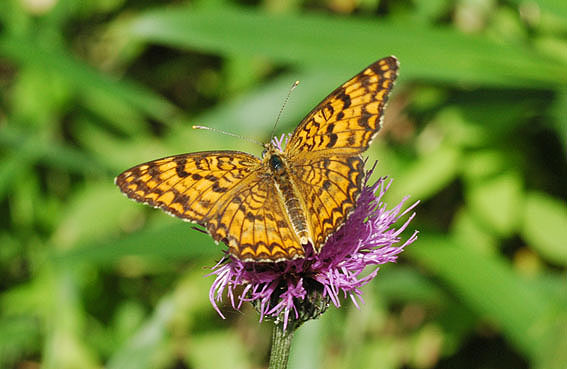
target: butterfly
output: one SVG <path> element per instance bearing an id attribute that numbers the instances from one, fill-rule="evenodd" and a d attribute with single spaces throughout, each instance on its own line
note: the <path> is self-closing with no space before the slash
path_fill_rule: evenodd
<path id="1" fill-rule="evenodd" d="M 380 129 L 385 105 L 397 75 L 399 64 L 395 57 L 389 56 L 375 62 L 336 89 L 311 111 L 297 126 L 283 151 L 273 143 L 268 143 L 261 158 L 240 151 L 210 151 L 190 153 L 167 157 L 135 166 L 121 173 L 115 180 L 116 185 L 131 199 L 159 208 L 172 215 L 203 226 L 217 243 L 222 242 L 227 245 L 232 256 L 246 262 L 278 262 L 305 257 L 308 246 L 319 253 L 328 238 L 342 226 L 354 208 L 361 190 L 364 173 L 364 162 L 360 155 L 365 151 Z"/>

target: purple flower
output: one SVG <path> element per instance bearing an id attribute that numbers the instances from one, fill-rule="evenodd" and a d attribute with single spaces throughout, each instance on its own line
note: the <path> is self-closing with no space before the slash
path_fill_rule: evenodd
<path id="1" fill-rule="evenodd" d="M 267 317 L 282 321 L 285 329 L 291 316 L 292 320 L 300 323 L 314 318 L 325 311 L 330 301 L 338 308 L 341 304 L 340 296 L 349 297 L 358 308 L 359 301 L 363 302 L 361 288 L 377 275 L 380 264 L 396 261 L 398 254 L 417 239 L 417 230 L 402 244 L 400 235 L 407 227 L 415 215 L 413 212 L 401 226 L 396 228 L 395 223 L 415 208 L 416 202 L 403 211 L 402 209 L 408 197 L 404 198 L 398 205 L 388 210 L 382 199 L 392 182 L 384 177 L 371 185 L 367 184 L 374 167 L 367 172 L 355 209 L 344 225 L 329 238 L 318 255 L 308 248 L 305 258 L 275 263 L 262 263 L 246 262 L 227 256 L 212 268 L 210 275 L 216 275 L 209 294 L 210 301 L 217 312 L 224 318 L 217 304 L 222 301 L 225 290 L 233 309 L 240 309 L 244 302 L 252 302 L 259 312 L 261 320 Z M 280 140 L 274 139 L 273 143 L 279 148 L 289 138 L 283 135 Z M 369 266 L 373 267 L 370 273 L 362 275 L 362 272 Z"/>

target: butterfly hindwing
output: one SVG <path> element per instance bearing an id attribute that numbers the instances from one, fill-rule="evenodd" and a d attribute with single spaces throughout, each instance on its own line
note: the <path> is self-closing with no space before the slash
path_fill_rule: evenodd
<path id="1" fill-rule="evenodd" d="M 264 174 L 264 169 L 253 174 L 254 179 L 250 181 L 244 186 L 239 186 L 231 195 L 231 199 L 223 204 L 218 204 L 212 209 L 215 216 L 209 220 L 207 227 L 215 240 L 223 242 L 229 246 L 229 250 L 232 255 L 243 261 L 275 261 L 290 260 L 304 256 L 304 250 L 292 226 L 282 200 L 271 177 Z"/>
<path id="2" fill-rule="evenodd" d="M 358 155 L 353 157 L 337 156 L 329 156 L 317 161 L 314 159 L 302 165 L 296 167 L 296 182 L 300 188 L 305 200 L 312 237 L 314 243 L 313 247 L 318 252 L 323 246 L 330 235 L 335 232 L 343 224 L 354 209 L 358 196 L 361 190 L 364 168 L 363 160 Z"/>

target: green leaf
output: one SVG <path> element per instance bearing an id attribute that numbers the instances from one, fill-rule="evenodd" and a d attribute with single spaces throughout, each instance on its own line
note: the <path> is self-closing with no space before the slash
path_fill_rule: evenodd
<path id="1" fill-rule="evenodd" d="M 157 359 L 159 355 L 163 350 L 168 337 L 167 332 L 167 326 L 176 312 L 176 307 L 172 295 L 167 295 L 161 299 L 150 318 L 146 320 L 142 326 L 132 336 L 125 344 L 117 349 L 106 365 L 107 369 L 134 369 L 155 368 Z"/>
<path id="2" fill-rule="evenodd" d="M 211 9 L 181 6 L 149 11 L 133 19 L 129 31 L 133 37 L 143 41 L 160 43 L 176 47 L 230 55 L 256 55 L 268 57 L 284 62 L 316 66 L 323 69 L 329 68 L 356 71 L 361 67 L 390 54 L 397 55 L 401 62 L 403 78 L 416 79 L 431 79 L 462 83 L 531 87 L 559 86 L 566 83 L 565 65 L 558 61 L 534 57 L 535 51 L 494 42 L 488 39 L 464 35 L 453 29 L 445 28 L 431 28 L 420 24 L 398 23 L 386 20 L 378 21 L 302 14 L 276 15 L 229 7 Z"/>
<path id="3" fill-rule="evenodd" d="M 203 277 L 202 270 L 188 273 L 179 279 L 173 291 L 161 297 L 150 317 L 143 321 L 139 328 L 119 347 L 117 347 L 105 367 L 109 369 L 136 369 L 168 367 L 167 362 L 172 359 L 177 360 L 180 353 L 190 352 L 188 356 L 191 356 L 199 343 L 215 345 L 214 350 L 222 350 L 208 357 L 211 366 L 225 358 L 234 360 L 244 352 L 240 341 L 230 348 L 241 352 L 230 352 L 235 356 L 226 356 L 224 352 L 225 344 L 234 345 L 235 335 L 228 331 L 224 336 L 225 341 L 219 337 L 219 341 L 211 343 L 208 339 L 211 331 L 203 317 L 206 313 L 215 314 L 205 295 L 210 283 Z M 199 346 L 195 355 L 199 361 L 204 359 L 206 348 Z M 215 315 L 216 320 L 222 319 Z M 194 333 L 192 327 L 197 327 Z M 198 364 L 198 368 L 204 367 Z M 233 367 L 231 364 L 225 367 Z"/>
<path id="4" fill-rule="evenodd" d="M 30 316 L 23 316 L 5 316 L 0 321 L 0 337 L 3 337 L 0 341 L 0 366 L 7 368 L 16 366 L 13 365 L 24 355 L 37 349 L 39 345 L 39 331 L 36 320 Z"/>
<path id="5" fill-rule="evenodd" d="M 223 331 L 202 333 L 193 337 L 190 345 L 187 345 L 187 360 L 191 367 L 207 369 L 228 368 L 242 369 L 250 367 L 246 357 L 247 348 L 243 341 L 235 332 L 228 330 Z"/>
<path id="6" fill-rule="evenodd" d="M 90 93 L 97 94 L 101 91 L 134 107 L 148 116 L 159 120 L 164 123 L 168 123 L 173 116 L 181 114 L 178 109 L 161 97 L 140 85 L 126 80 L 117 81 L 110 78 L 89 67 L 75 58 L 66 51 L 38 45 L 36 41 L 26 38 L 11 37 L 0 34 L 0 54 L 4 57 L 23 65 L 28 65 L 41 69 L 47 70 L 66 80 L 68 84 L 89 96 Z"/>
<path id="7" fill-rule="evenodd" d="M 559 141 L 563 148 L 563 153 L 567 155 L 567 88 L 561 88 L 557 93 L 551 107 L 552 123 L 554 127 L 556 135 L 559 137 Z"/>
<path id="8" fill-rule="evenodd" d="M 103 183 L 97 184 L 93 183 L 83 191 L 78 192 L 75 196 L 69 203 L 68 207 L 53 236 L 51 242 L 60 250 L 71 248 L 80 243 L 103 239 L 119 231 L 121 226 L 122 219 L 130 217 L 136 210 L 130 202 L 126 201 L 116 186 L 109 180 L 107 183 Z"/>
<path id="9" fill-rule="evenodd" d="M 567 3 L 562 0 L 539 0 L 535 2 L 531 3 L 526 3 L 519 0 L 512 1 L 520 5 L 529 6 L 531 11 L 539 12 L 540 10 L 561 17 L 567 18 Z"/>
<path id="10" fill-rule="evenodd" d="M 0 199 L 3 199 L 9 192 L 12 186 L 17 185 L 22 179 L 25 173 L 29 170 L 31 160 L 24 155 L 12 153 L 4 156 L 0 162 Z"/>
<path id="11" fill-rule="evenodd" d="M 194 230 L 190 224 L 175 219 L 164 224 L 145 227 L 130 234 L 116 240 L 110 240 L 106 239 L 95 242 L 86 243 L 75 249 L 58 253 L 54 257 L 58 263 L 72 263 L 83 262 L 105 264 L 117 261 L 126 256 L 136 255 L 140 256 L 178 259 L 182 257 L 196 257 L 206 255 L 221 257 L 223 246 L 214 244 L 209 235 Z M 124 201 L 132 206 L 142 206 L 131 203 L 124 198 L 118 201 Z M 157 216 L 165 217 L 164 213 Z"/>
<path id="12" fill-rule="evenodd" d="M 421 274 L 412 268 L 397 264 L 384 264 L 380 269 L 379 276 L 371 285 L 380 299 L 384 299 L 390 303 L 418 302 L 430 305 L 437 306 L 447 303 L 448 297 L 445 291 Z"/>
<path id="13" fill-rule="evenodd" d="M 521 234 L 533 249 L 550 262 L 560 265 L 567 266 L 567 212 L 565 206 L 565 200 L 561 201 L 541 192 L 530 192 L 526 194 L 521 230 Z"/>
<path id="14" fill-rule="evenodd" d="M 465 207 L 459 210 L 453 220 L 452 229 L 452 233 L 463 245 L 484 253 L 494 253 L 498 250 L 496 237 L 491 232 L 487 230 L 485 226 L 472 215 L 469 208 Z"/>
<path id="15" fill-rule="evenodd" d="M 448 145 L 441 145 L 434 151 L 427 153 L 420 157 L 399 175 L 395 177 L 395 185 L 388 191 L 387 198 L 399 199 L 409 194 L 415 199 L 423 200 L 428 198 L 439 191 L 456 178 L 460 171 L 461 153 L 459 149 Z"/>
<path id="16" fill-rule="evenodd" d="M 91 175 L 100 174 L 106 169 L 99 163 L 97 159 L 70 145 L 57 142 L 48 138 L 44 137 L 43 132 L 39 132 L 18 128 L 14 122 L 8 122 L 13 124 L 0 128 L 0 144 L 12 152 L 16 157 L 14 160 L 21 163 L 20 168 L 26 168 L 25 163 L 29 164 L 39 162 L 55 168 L 63 170 L 70 173 L 78 173 Z M 16 169 L 12 176 L 16 173 L 18 168 L 12 168 L 9 166 L 17 163 L 7 164 L 7 168 L 1 168 L 0 170 L 10 172 L 11 170 Z M 15 177 L 5 177 L 6 182 L 14 181 Z M 0 189 L 5 185 L 0 179 Z"/>
<path id="17" fill-rule="evenodd" d="M 493 178 L 471 183 L 466 193 L 467 201 L 470 207 L 471 211 L 480 222 L 488 229 L 503 237 L 509 236 L 517 229 L 520 219 L 520 214 L 523 204 L 523 184 L 520 176 L 513 171 L 509 171 Z"/>
<path id="18" fill-rule="evenodd" d="M 506 170 L 509 165 L 510 159 L 500 150 L 487 149 L 485 150 L 476 150 L 465 158 L 465 165 L 463 165 L 463 176 L 467 183 L 475 184 L 482 183 L 496 177 L 501 173 Z"/>
<path id="19" fill-rule="evenodd" d="M 407 250 L 407 255 L 423 264 L 439 278 L 449 285 L 454 293 L 481 316 L 485 316 L 499 327 L 517 349 L 535 359 L 543 346 L 542 340 L 554 326 L 552 321 L 557 313 L 557 308 L 550 296 L 519 278 L 504 259 L 497 255 L 483 254 L 464 246 L 445 235 L 422 232 L 418 243 Z"/>

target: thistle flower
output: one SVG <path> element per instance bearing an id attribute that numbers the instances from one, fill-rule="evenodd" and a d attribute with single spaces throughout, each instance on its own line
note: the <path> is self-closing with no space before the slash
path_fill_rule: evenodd
<path id="1" fill-rule="evenodd" d="M 361 288 L 375 277 L 379 270 L 379 265 L 396 261 L 398 254 L 417 239 L 417 230 L 402 245 L 400 235 L 407 227 L 415 214 L 410 215 L 409 219 L 399 227 L 395 227 L 396 222 L 414 209 L 418 202 L 413 203 L 407 209 L 402 210 L 408 198 L 407 196 L 396 206 L 388 210 L 382 199 L 393 181 L 383 177 L 373 184 L 367 183 L 375 167 L 376 163 L 367 173 L 355 209 L 342 227 L 331 236 L 318 254 L 308 247 L 305 258 L 275 263 L 263 263 L 243 262 L 228 255 L 212 268 L 210 275 L 216 276 L 209 293 L 211 303 L 220 316 L 224 317 L 218 306 L 226 292 L 233 308 L 239 310 L 244 302 L 251 302 L 259 312 L 261 322 L 265 317 L 283 321 L 284 331 L 291 319 L 294 323 L 299 324 L 316 317 L 325 311 L 330 302 L 337 307 L 341 306 L 340 296 L 349 297 L 357 307 L 363 302 Z M 288 137 L 282 136 L 279 140 L 274 138 L 273 142 L 279 149 Z M 367 267 L 374 268 L 368 273 L 362 274 Z"/>

